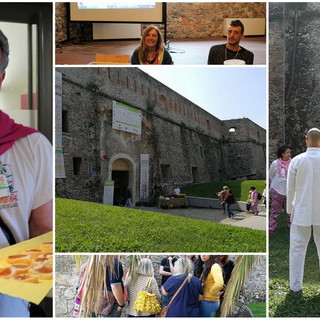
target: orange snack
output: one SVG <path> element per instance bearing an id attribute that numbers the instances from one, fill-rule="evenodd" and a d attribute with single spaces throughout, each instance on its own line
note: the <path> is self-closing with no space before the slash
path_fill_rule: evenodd
<path id="1" fill-rule="evenodd" d="M 0 266 L 0 278 L 7 278 L 11 276 L 12 275 L 12 271 L 11 266 Z"/>
<path id="2" fill-rule="evenodd" d="M 28 273 L 29 268 L 30 270 L 30 265 L 28 264 L 14 264 L 13 266 L 12 264 L 12 269 L 13 275 L 19 274 L 23 274 Z"/>
<path id="3" fill-rule="evenodd" d="M 53 242 L 44 242 L 40 247 L 40 249 L 46 253 L 52 253 L 52 250 Z"/>
<path id="4" fill-rule="evenodd" d="M 38 275 L 28 274 L 15 274 L 17 275 L 13 275 L 12 278 L 13 279 L 25 282 L 38 283 L 39 281 L 39 277 Z"/>
<path id="5" fill-rule="evenodd" d="M 42 266 L 40 267 L 35 267 L 29 270 L 30 275 L 31 274 L 35 274 L 38 275 L 41 280 L 48 280 L 52 279 L 52 267 Z"/>
<path id="6" fill-rule="evenodd" d="M 48 261 L 49 260 L 45 257 L 39 257 L 37 258 L 32 260 L 32 265 L 36 267 L 42 266 L 44 263 Z"/>
<path id="7" fill-rule="evenodd" d="M 14 255 L 8 256 L 7 261 L 11 264 L 31 264 L 31 256 L 29 255 L 23 254 L 19 254 L 21 255 Z"/>
<path id="8" fill-rule="evenodd" d="M 44 253 L 42 250 L 34 249 L 28 249 L 30 250 L 26 250 L 24 253 L 24 254 L 29 255 L 30 255 L 32 259 L 36 258 L 40 255 Z"/>

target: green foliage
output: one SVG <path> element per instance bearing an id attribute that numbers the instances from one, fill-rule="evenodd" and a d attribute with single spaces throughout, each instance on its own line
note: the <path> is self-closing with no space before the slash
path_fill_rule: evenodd
<path id="1" fill-rule="evenodd" d="M 320 317 L 320 311 L 319 268 L 316 247 L 312 238 L 309 244 L 305 262 L 305 270 L 303 284 L 303 294 L 295 293 L 290 293 L 289 282 L 289 229 L 286 225 L 284 212 L 280 216 L 278 228 L 269 238 L 269 316 L 274 317 Z"/>
<path id="2" fill-rule="evenodd" d="M 241 201 L 247 201 L 248 196 L 250 189 L 252 186 L 256 187 L 257 191 L 262 194 L 265 187 L 265 180 L 244 180 L 246 181 L 238 180 L 230 180 L 226 181 L 220 181 L 208 183 L 194 184 L 190 184 L 183 187 L 182 192 L 190 196 L 202 197 L 207 198 L 217 198 L 216 193 L 222 190 L 222 187 L 226 185 L 231 189 L 236 200 Z"/>
<path id="3" fill-rule="evenodd" d="M 100 204 L 66 199 L 56 199 L 56 252 L 63 252 L 265 252 L 266 248 L 265 232 L 251 229 L 224 225 L 206 221 L 172 216 L 165 214 Z"/>
<path id="4" fill-rule="evenodd" d="M 247 305 L 247 306 L 251 311 L 253 313 L 253 317 L 265 318 L 266 316 L 266 302 L 255 302 L 257 303 L 252 303 Z"/>

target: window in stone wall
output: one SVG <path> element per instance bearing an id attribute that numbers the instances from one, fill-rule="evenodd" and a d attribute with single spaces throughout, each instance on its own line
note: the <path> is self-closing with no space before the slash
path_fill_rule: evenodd
<path id="1" fill-rule="evenodd" d="M 172 178 L 171 168 L 169 164 L 161 164 L 161 170 L 163 183 L 167 183 L 171 182 Z"/>
<path id="2" fill-rule="evenodd" d="M 80 175 L 82 171 L 82 158 L 80 157 L 73 157 L 73 169 L 74 175 Z"/>
<path id="3" fill-rule="evenodd" d="M 67 133 L 69 133 L 69 126 L 68 111 L 64 110 L 62 110 L 62 132 Z"/>
<path id="4" fill-rule="evenodd" d="M 193 183 L 197 183 L 200 182 L 199 173 L 198 167 L 192 167 L 192 171 Z"/>
<path id="5" fill-rule="evenodd" d="M 236 127 L 230 127 L 229 130 L 229 135 L 236 135 Z"/>

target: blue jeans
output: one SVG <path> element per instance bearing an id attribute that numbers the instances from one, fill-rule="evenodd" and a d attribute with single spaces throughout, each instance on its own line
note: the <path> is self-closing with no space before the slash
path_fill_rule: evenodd
<path id="1" fill-rule="evenodd" d="M 230 218 L 235 215 L 233 211 L 231 210 L 231 206 L 234 204 L 230 203 L 227 203 L 227 210 L 229 218 Z"/>
<path id="2" fill-rule="evenodd" d="M 200 317 L 215 317 L 215 312 L 218 310 L 220 303 L 219 301 L 212 301 L 203 300 L 200 304 Z"/>

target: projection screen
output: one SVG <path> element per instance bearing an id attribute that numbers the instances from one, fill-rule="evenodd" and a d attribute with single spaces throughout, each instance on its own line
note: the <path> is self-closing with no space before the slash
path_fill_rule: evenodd
<path id="1" fill-rule="evenodd" d="M 152 1 L 146 2 L 136 3 L 127 2 L 127 4 L 121 1 L 117 2 L 107 2 L 98 1 L 94 2 L 70 2 L 70 21 L 79 21 L 102 22 L 110 22 L 149 23 L 163 23 L 165 16 L 165 3 L 153 2 Z"/>

